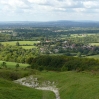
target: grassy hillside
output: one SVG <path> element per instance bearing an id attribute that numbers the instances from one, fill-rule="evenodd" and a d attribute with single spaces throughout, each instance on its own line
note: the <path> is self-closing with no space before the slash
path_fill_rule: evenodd
<path id="1" fill-rule="evenodd" d="M 51 81 L 52 82 L 54 81 L 55 84 L 59 90 L 60 95 L 61 99 L 99 99 L 99 72 L 94 71 L 88 72 L 77 72 L 73 71 L 61 72 L 45 71 L 41 71 L 43 72 L 35 73 L 32 72 L 33 76 L 38 78 L 39 82 Z M 37 90 L 30 88 L 22 86 L 6 80 L 0 78 L 0 98 L 3 99 L 55 99 L 55 97 L 54 93 L 47 91 L 43 91 Z M 13 72 L 12 74 L 11 71 L 5 70 L 5 73 L 3 69 L 1 69 L 0 76 L 4 75 L 5 74 L 9 74 L 9 73 L 15 76 L 18 75 Z M 24 74 L 21 70 L 22 74 L 19 75 L 26 75 L 25 71 L 24 70 Z M 8 78 L 6 77 L 1 77 L 6 79 Z M 12 75 L 6 75 L 10 77 Z M 21 71 L 18 72 L 17 70 L 17 74 L 18 73 Z"/>
<path id="2" fill-rule="evenodd" d="M 0 99 L 55 99 L 55 97 L 54 93 L 53 93 L 49 91 L 45 91 L 35 90 L 35 89 L 22 86 L 9 81 L 7 81 L 3 79 L 0 78 Z"/>
<path id="3" fill-rule="evenodd" d="M 78 73 L 79 72 L 56 72 L 58 73 L 52 72 L 45 72 L 41 73 L 39 76 L 38 74 L 38 78 L 42 80 L 46 80 L 55 81 L 58 88 L 59 88 L 60 94 L 61 99 L 99 99 L 99 75 L 94 75 L 94 72 L 90 73 L 86 73 L 82 72 Z"/>

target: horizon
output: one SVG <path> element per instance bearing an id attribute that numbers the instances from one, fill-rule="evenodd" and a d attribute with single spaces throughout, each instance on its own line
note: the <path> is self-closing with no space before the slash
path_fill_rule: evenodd
<path id="1" fill-rule="evenodd" d="M 16 23 L 21 22 L 25 22 L 29 23 L 27 22 L 34 23 L 37 22 L 35 23 L 40 23 L 53 22 L 99 22 L 99 21 L 93 20 L 56 20 L 44 21 L 28 21 L 22 20 L 24 21 L 20 20 L 18 21 L 14 20 L 16 21 L 0 21 L 1 23 L 5 23 L 6 22 L 11 23 L 16 22 Z"/>

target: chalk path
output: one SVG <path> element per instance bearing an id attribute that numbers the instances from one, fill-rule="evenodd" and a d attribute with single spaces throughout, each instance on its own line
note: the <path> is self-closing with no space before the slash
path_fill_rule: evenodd
<path id="1" fill-rule="evenodd" d="M 48 90 L 54 92 L 56 96 L 56 99 L 60 99 L 59 91 L 57 87 L 56 89 L 55 82 L 46 81 L 42 83 L 39 82 L 38 79 L 33 77 L 34 76 L 28 76 L 30 77 L 26 77 L 13 81 L 16 83 L 18 83 L 25 86 L 33 88 L 40 90 Z"/>

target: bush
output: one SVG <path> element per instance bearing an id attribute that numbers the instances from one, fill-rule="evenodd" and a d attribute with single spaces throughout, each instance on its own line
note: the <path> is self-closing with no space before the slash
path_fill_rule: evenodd
<path id="1" fill-rule="evenodd" d="M 96 70 L 96 65 L 98 69 L 99 67 L 99 60 L 84 58 L 75 57 L 65 56 L 58 56 L 60 55 L 54 56 L 50 56 L 42 55 L 44 56 L 40 56 L 35 58 L 30 58 L 30 60 L 28 60 L 31 66 L 31 68 L 40 70 L 41 72 L 43 69 L 47 70 L 62 71 L 66 71 L 69 70 L 67 71 L 77 70 L 75 71 L 79 70 L 77 71 L 92 70 Z"/>

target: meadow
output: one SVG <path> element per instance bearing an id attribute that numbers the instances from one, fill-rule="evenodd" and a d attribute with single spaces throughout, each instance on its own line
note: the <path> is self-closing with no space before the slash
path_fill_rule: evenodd
<path id="1" fill-rule="evenodd" d="M 91 46 L 99 46 L 99 43 L 90 43 Z"/>
<path id="2" fill-rule="evenodd" d="M 20 46 L 24 49 L 28 49 L 37 48 L 36 46 Z"/>
<path id="3" fill-rule="evenodd" d="M 29 66 L 29 64 L 25 64 L 21 63 L 12 62 L 0 61 L 0 67 L 1 67 L 3 62 L 7 62 L 6 63 L 7 68 L 16 68 L 16 64 L 19 64 L 19 68 L 27 68 L 25 67 Z"/>
<path id="4" fill-rule="evenodd" d="M 0 99 L 55 99 L 55 96 L 53 92 L 47 91 L 35 90 L 37 89 L 30 88 L 23 86 L 22 86 L 18 84 L 16 84 L 10 81 L 5 80 L 1 78 L 0 79 Z"/>
<path id="5" fill-rule="evenodd" d="M 5 45 L 3 46 L 10 45 L 15 46 L 17 42 L 19 42 L 20 46 L 25 49 L 28 49 L 37 48 L 37 47 L 33 45 L 36 44 L 40 42 L 40 41 L 9 41 L 7 42 L 1 42 L 1 44 Z"/>
<path id="6" fill-rule="evenodd" d="M 43 71 L 36 74 L 33 74 L 33 76 L 38 78 L 39 82 L 49 81 L 54 82 L 56 86 L 59 90 L 60 95 L 60 99 L 99 99 L 99 72 L 91 71 L 93 72 L 87 72 L 83 71 L 83 72 L 70 71 L 62 72 L 46 71 Z M 3 99 L 55 99 L 55 94 L 49 91 L 45 91 L 37 90 L 23 86 L 16 84 L 13 83 L 13 82 L 5 80 L 1 78 L 0 79 L 0 98 Z M 26 94 L 23 94 L 24 93 Z"/>
<path id="7" fill-rule="evenodd" d="M 99 55 L 94 55 L 90 56 L 86 56 L 86 58 L 90 58 L 99 59 Z"/>
<path id="8" fill-rule="evenodd" d="M 19 42 L 20 45 L 25 45 L 23 44 L 27 45 L 25 44 L 32 45 L 35 43 L 39 43 L 39 41 L 7 41 L 9 42 L 1 42 L 1 44 L 5 45 L 9 44 L 7 45 L 16 45 L 17 42 Z"/>
<path id="9" fill-rule="evenodd" d="M 55 81 L 56 84 L 59 89 L 61 99 L 99 99 L 99 73 L 97 74 L 96 74 L 93 72 L 87 73 L 89 72 L 79 72 L 70 71 L 66 72 L 43 72 L 39 75 L 35 77 L 37 77 L 42 80 L 45 81 L 43 80 Z"/>

